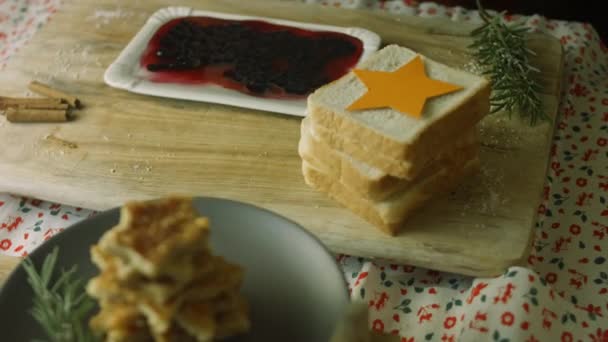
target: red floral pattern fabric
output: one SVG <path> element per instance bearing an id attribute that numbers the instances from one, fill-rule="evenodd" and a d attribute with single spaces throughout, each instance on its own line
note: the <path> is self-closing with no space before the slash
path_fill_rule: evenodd
<path id="1" fill-rule="evenodd" d="M 551 163 L 547 176 L 543 202 L 537 204 L 540 215 L 536 228 L 535 244 L 526 267 L 512 267 L 500 277 L 489 279 L 473 278 L 402 265 L 371 261 L 353 256 L 339 255 L 338 259 L 345 273 L 352 299 L 368 303 L 370 310 L 370 330 L 399 336 L 402 342 L 433 341 L 608 341 L 608 197 L 608 52 L 593 29 L 587 24 L 548 20 L 539 16 L 504 15 L 506 21 L 523 20 L 531 29 L 548 33 L 560 39 L 565 51 L 564 86 L 551 153 Z M 57 232 L 95 212 L 0 193 L 0 253 L 11 255 L 24 255 Z M 0 65 L 4 63 L 36 30 L 55 9 L 59 1 L 0 0 Z M 480 22 L 477 13 L 457 7 L 449 7 L 409 0 L 307 0 L 303 2 L 351 8 L 367 8 L 423 17 L 445 17 L 455 21 Z M 121 20 L 119 16 L 106 20 Z"/>
<path id="2" fill-rule="evenodd" d="M 0 0 L 0 70 L 4 67 L 9 57 L 13 54 L 47 21 L 51 14 L 55 12 L 60 3 L 60 0 Z"/>

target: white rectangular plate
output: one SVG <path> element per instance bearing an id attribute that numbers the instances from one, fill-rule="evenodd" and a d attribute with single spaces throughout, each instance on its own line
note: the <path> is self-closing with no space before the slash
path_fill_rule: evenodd
<path id="1" fill-rule="evenodd" d="M 191 16 L 203 16 L 231 20 L 259 20 L 275 24 L 311 30 L 337 32 L 350 35 L 361 40 L 363 44 L 363 52 L 358 63 L 362 62 L 372 53 L 378 50 L 380 43 L 380 38 L 377 34 L 361 28 L 329 26 L 305 23 L 261 17 L 238 15 L 196 10 L 188 7 L 167 7 L 154 13 L 112 64 L 108 68 L 104 75 L 104 81 L 110 86 L 141 94 L 230 105 L 297 116 L 305 116 L 306 99 L 274 99 L 251 96 L 237 91 L 210 84 L 195 85 L 171 83 L 162 83 L 149 81 L 143 76 L 145 72 L 140 65 L 140 60 L 150 40 L 161 26 L 170 21 L 177 18 Z"/>

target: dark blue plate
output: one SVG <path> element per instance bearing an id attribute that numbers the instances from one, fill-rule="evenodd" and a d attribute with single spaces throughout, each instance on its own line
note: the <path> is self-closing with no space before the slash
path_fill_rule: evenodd
<path id="1" fill-rule="evenodd" d="M 246 272 L 242 292 L 249 301 L 252 326 L 251 332 L 230 341 L 327 341 L 349 302 L 345 279 L 334 258 L 319 241 L 299 225 L 274 213 L 248 204 L 217 198 L 196 198 L 194 204 L 201 214 L 210 218 L 211 226 L 211 245 L 213 252 L 243 266 Z M 87 279 L 95 275 L 99 270 L 90 262 L 89 247 L 96 243 L 103 233 L 114 226 L 119 220 L 119 209 L 115 208 L 78 223 L 55 236 L 33 252 L 30 256 L 38 269 L 48 253 L 56 246 L 60 247 L 57 269 L 78 265 L 78 275 Z M 28 313 L 33 295 L 22 267 L 18 267 L 11 275 L 0 292 L 0 321 L 3 327 L 2 337 L 4 341 L 27 341 L 46 337 L 36 322 Z"/>

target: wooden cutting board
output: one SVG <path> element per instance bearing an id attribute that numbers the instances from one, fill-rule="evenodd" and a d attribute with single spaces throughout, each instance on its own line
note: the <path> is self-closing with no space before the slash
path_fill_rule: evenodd
<path id="1" fill-rule="evenodd" d="M 377 258 L 477 276 L 492 276 L 521 261 L 528 251 L 544 181 L 553 126 L 548 123 L 534 128 L 500 114 L 488 118 L 481 124 L 482 148 L 482 171 L 452 195 L 438 197 L 412 218 L 407 229 L 399 237 L 389 237 L 304 184 L 297 152 L 300 119 L 233 107 L 142 96 L 111 88 L 103 84 L 103 72 L 153 12 L 174 2 L 159 0 L 119 2 L 112 0 L 66 0 L 58 13 L 10 62 L 0 76 L 0 94 L 16 96 L 23 95 L 29 81 L 36 79 L 77 95 L 85 105 L 74 122 L 59 124 L 11 124 L 0 118 L 0 190 L 101 210 L 116 206 L 129 199 L 144 199 L 175 193 L 223 197 L 252 203 L 277 212 L 300 223 L 323 241 L 332 251 Z M 380 34 L 384 43 L 398 43 L 450 65 L 464 69 L 470 62 L 466 49 L 470 26 L 442 20 L 394 16 L 370 12 L 327 8 L 288 2 L 251 1 L 183 0 L 181 4 L 199 9 L 258 15 L 312 22 L 367 28 Z M 558 41 L 543 35 L 533 35 L 530 46 L 539 54 L 533 61 L 540 69 L 547 112 L 555 114 L 560 90 L 562 51 Z"/>

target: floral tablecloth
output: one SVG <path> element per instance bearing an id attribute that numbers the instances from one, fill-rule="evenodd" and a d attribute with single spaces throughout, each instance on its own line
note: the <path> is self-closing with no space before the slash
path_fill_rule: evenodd
<path id="1" fill-rule="evenodd" d="M 368 302 L 370 309 L 370 328 L 378 332 L 399 335 L 402 342 L 427 341 L 608 341 L 608 203 L 608 52 L 593 29 L 587 24 L 548 20 L 539 16 L 522 17 L 507 14 L 505 20 L 523 20 L 534 30 L 546 32 L 560 39 L 566 52 L 564 88 L 546 183 L 543 202 L 537 204 L 539 212 L 534 248 L 526 267 L 513 267 L 500 277 L 489 279 L 472 278 L 403 265 L 375 262 L 351 256 L 339 256 L 353 300 Z M 0 193 L 0 253 L 22 256 L 67 226 L 96 213 L 88 210 Z M 0 66 L 4 66 L 7 59 L 24 44 L 60 5 L 58 0 L 0 0 Z M 425 17 L 446 17 L 456 21 L 480 22 L 477 12 L 408 0 L 365 1 L 361 0 L 314 1 L 330 6 L 359 7 Z M 104 16 L 102 20 L 121 20 L 119 16 Z"/>

